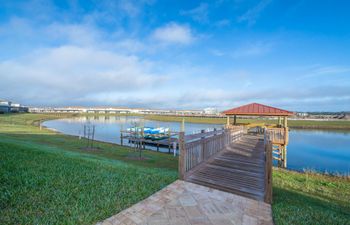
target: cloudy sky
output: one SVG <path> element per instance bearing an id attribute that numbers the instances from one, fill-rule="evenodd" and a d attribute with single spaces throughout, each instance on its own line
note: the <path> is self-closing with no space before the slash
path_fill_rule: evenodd
<path id="1" fill-rule="evenodd" d="M 37 0 L 14 1 L 0 0 L 0 98 L 8 99 L 28 105 L 49 106 L 81 105 L 86 106 L 115 106 L 198 109 L 209 107 L 215 107 L 221 110 L 247 103 L 256 102 L 299 111 L 331 111 L 350 110 L 350 2 L 345 0 L 306 1 L 262 0 L 172 1 L 149 0 L 137 1 L 121 0 L 47 1 Z"/>

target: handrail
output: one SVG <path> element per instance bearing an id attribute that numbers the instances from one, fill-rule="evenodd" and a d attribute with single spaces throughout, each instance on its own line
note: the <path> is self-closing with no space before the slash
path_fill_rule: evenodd
<path id="1" fill-rule="evenodd" d="M 272 143 L 286 145 L 288 144 L 288 129 L 286 128 L 269 128 L 265 129 L 265 138 L 267 141 L 271 141 Z"/>
<path id="2" fill-rule="evenodd" d="M 200 164 L 209 160 L 212 156 L 221 151 L 230 144 L 238 140 L 242 136 L 243 132 L 243 128 L 238 129 L 226 129 L 220 130 L 213 132 L 201 133 L 201 135 L 190 135 L 196 139 L 190 139 L 185 137 L 184 132 L 179 132 L 179 147 L 180 151 L 179 162 L 179 175 L 180 179 L 185 179 L 186 174 L 192 170 Z"/>
<path id="3" fill-rule="evenodd" d="M 185 138 L 186 142 L 190 142 L 191 140 L 207 137 L 213 136 L 213 135 L 222 133 L 223 131 L 224 133 L 224 129 L 220 129 L 222 130 L 215 130 L 207 132 L 203 132 L 194 134 L 186 135 Z"/>

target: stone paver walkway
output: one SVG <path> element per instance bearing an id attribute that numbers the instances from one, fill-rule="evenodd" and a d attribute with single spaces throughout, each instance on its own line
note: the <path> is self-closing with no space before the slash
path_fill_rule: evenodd
<path id="1" fill-rule="evenodd" d="M 244 197 L 195 184 L 178 180 L 144 200 L 125 210 L 97 224 L 102 225 L 117 225 L 121 224 L 130 225 L 224 225 L 239 224 L 256 225 L 254 224 L 268 225 L 272 224 L 271 205 Z"/>

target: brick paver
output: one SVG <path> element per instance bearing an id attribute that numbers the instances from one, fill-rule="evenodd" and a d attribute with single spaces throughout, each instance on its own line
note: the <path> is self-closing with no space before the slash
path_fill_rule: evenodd
<path id="1" fill-rule="evenodd" d="M 272 224 L 271 205 L 244 197 L 195 184 L 178 180 L 163 189 L 148 198 L 121 212 L 97 224 L 100 225 L 117 225 L 121 224 L 130 225 L 219 225 L 248 224 L 246 225 L 267 224 Z"/>

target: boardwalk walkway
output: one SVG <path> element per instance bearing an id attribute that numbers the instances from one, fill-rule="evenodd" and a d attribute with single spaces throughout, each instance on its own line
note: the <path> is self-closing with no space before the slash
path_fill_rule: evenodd
<path id="1" fill-rule="evenodd" d="M 265 166 L 264 143 L 263 136 L 248 135 L 246 134 L 239 141 L 231 143 L 227 148 L 206 162 L 200 165 L 192 171 L 190 175 L 185 179 L 187 181 L 209 187 L 232 193 L 251 198 L 256 200 L 263 201 L 264 197 L 265 177 L 264 170 L 265 172 Z"/>

